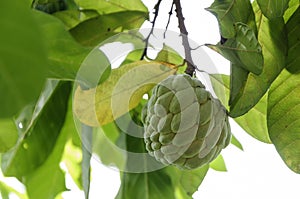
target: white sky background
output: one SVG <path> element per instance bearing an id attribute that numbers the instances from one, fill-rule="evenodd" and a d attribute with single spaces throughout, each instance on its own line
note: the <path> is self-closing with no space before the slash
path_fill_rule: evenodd
<path id="1" fill-rule="evenodd" d="M 231 122 L 232 131 L 242 144 L 244 148 L 244 152 L 231 145 L 222 151 L 227 166 L 228 172 L 218 172 L 210 169 L 198 191 L 194 195 L 194 199 L 215 199 L 219 198 L 228 199 L 251 199 L 256 198 L 261 199 L 265 198 L 280 199 L 284 198 L 293 199 L 299 199 L 300 195 L 299 191 L 300 187 L 300 176 L 289 170 L 281 159 L 273 146 L 258 141 L 247 134 L 237 125 L 233 122 Z M 213 0 L 182 0 L 183 12 L 187 29 L 189 33 L 189 37 L 200 45 L 206 43 L 216 44 L 220 39 L 218 25 L 215 17 L 203 9 L 209 7 Z M 92 182 L 90 196 L 91 199 L 113 199 L 118 191 L 120 183 L 119 172 L 104 166 L 95 160 L 92 160 Z M 220 73 L 228 73 L 229 69 L 229 63 L 218 54 L 210 50 L 206 50 Z M 165 28 L 171 3 L 171 0 L 163 0 L 157 22 L 156 28 Z M 73 190 L 62 195 L 67 199 L 83 198 L 83 193 L 77 189 L 75 184 L 68 180 L 67 186 Z M 169 29 L 178 32 L 176 16 L 174 12 Z M 156 0 L 144 0 L 145 5 L 150 8 L 154 7 Z M 148 23 L 143 27 L 149 27 L 152 25 Z M 6 180 L 12 185 L 13 181 Z"/>

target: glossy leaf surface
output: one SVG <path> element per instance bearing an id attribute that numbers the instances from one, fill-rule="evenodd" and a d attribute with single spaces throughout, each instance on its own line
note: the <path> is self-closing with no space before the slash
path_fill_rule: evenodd
<path id="1" fill-rule="evenodd" d="M 14 176 L 20 179 L 26 175 L 33 171 L 46 161 L 47 158 L 52 151 L 64 122 L 67 105 L 70 89 L 69 83 L 59 83 L 56 81 L 48 81 L 43 92 L 40 97 L 39 100 L 34 109 L 30 107 L 17 118 L 17 122 L 22 124 L 19 129 L 21 135 L 15 147 L 3 155 L 1 165 L 3 173 L 7 176 Z M 38 149 L 39 153 L 35 153 Z"/>
<path id="2" fill-rule="evenodd" d="M 30 10 L 25 1 L 20 2 L 15 0 L 1 2 L 0 11 L 0 22 L 1 26 L 0 37 L 0 71 L 0 92 L 1 96 L 0 101 L 0 117 L 10 117 L 17 114 L 23 107 L 29 103 L 36 101 L 42 89 L 42 85 L 44 84 L 48 68 L 45 49 L 42 32 L 36 22 L 32 11 Z"/>

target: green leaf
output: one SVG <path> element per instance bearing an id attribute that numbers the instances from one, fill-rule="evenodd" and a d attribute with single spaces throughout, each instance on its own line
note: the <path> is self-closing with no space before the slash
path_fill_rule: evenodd
<path id="1" fill-rule="evenodd" d="M 256 38 L 255 32 L 250 28 L 246 25 L 242 23 L 235 23 L 234 25 L 236 32 L 235 37 L 229 39 L 223 44 L 209 45 L 209 47 L 218 52 L 233 63 L 238 65 L 246 70 L 258 75 L 262 72 L 263 66 L 263 58 L 262 51 L 261 47 Z"/>
<path id="2" fill-rule="evenodd" d="M 47 163 L 41 167 L 31 175 L 30 175 L 25 179 L 27 179 L 26 184 L 27 192 L 30 199 L 41 199 L 39 198 L 51 199 L 55 198 L 56 195 L 62 192 L 67 190 L 66 186 L 65 185 L 65 173 L 61 170 L 59 166 L 55 164 L 55 165 L 48 163 Z"/>
<path id="3" fill-rule="evenodd" d="M 158 61 L 172 64 L 178 66 L 179 66 L 178 69 L 177 74 L 183 74 L 187 66 L 184 59 L 183 58 L 180 54 L 170 47 L 164 44 L 164 45 L 160 52 L 158 53 L 156 59 L 155 57 L 155 61 Z"/>
<path id="4" fill-rule="evenodd" d="M 291 74 L 284 70 L 276 80 L 275 80 L 270 89 L 268 99 L 268 116 L 267 114 L 269 134 L 272 141 L 281 157 L 289 168 L 295 172 L 300 174 L 300 122 L 299 117 L 300 109 L 300 105 L 299 101 L 300 97 L 300 74 Z"/>
<path id="5" fill-rule="evenodd" d="M 81 167 L 82 159 L 82 152 L 81 148 L 78 147 L 73 144 L 71 140 L 68 140 L 67 144 L 66 142 L 65 150 L 63 155 L 62 162 L 66 165 L 68 173 L 72 178 L 75 183 L 78 187 L 79 189 L 83 189 L 82 176 L 82 171 Z"/>
<path id="6" fill-rule="evenodd" d="M 232 134 L 231 143 L 232 144 L 238 148 L 243 151 L 243 146 L 242 145 L 236 137 Z"/>
<path id="7" fill-rule="evenodd" d="M 68 10 L 75 10 L 79 8 L 76 2 L 74 1 L 76 0 L 65 0 L 65 1 L 67 5 Z"/>
<path id="8" fill-rule="evenodd" d="M 102 46 L 103 48 L 103 52 L 108 52 L 106 50 L 110 51 L 113 50 L 108 48 L 115 48 L 114 44 L 120 43 L 121 48 L 123 44 L 128 45 L 128 44 L 133 45 L 133 49 L 127 49 L 127 52 L 124 51 L 125 54 L 121 55 L 123 56 L 127 55 L 123 62 L 118 65 L 119 66 L 115 65 L 113 66 L 116 67 L 124 65 L 135 62 L 141 59 L 145 46 L 145 38 L 139 31 L 139 29 L 133 29 L 133 30 L 121 32 L 109 38 L 104 41 L 99 45 L 102 50 Z M 112 64 L 115 64 L 114 60 L 115 61 L 120 58 L 120 54 L 116 51 L 114 57 L 110 57 L 113 62 Z M 106 44 L 108 45 L 106 49 Z"/>
<path id="9" fill-rule="evenodd" d="M 284 19 L 286 23 L 289 19 L 298 8 L 300 5 L 300 1 L 298 0 L 289 0 L 289 5 L 287 9 L 284 14 Z"/>
<path id="10" fill-rule="evenodd" d="M 6 187 L 8 186 L 4 183 L 0 181 L 0 190 L 1 198 L 4 199 L 9 199 L 9 195 L 11 190 L 10 191 L 10 187 Z"/>
<path id="11" fill-rule="evenodd" d="M 32 8 L 33 8 L 42 12 L 44 12 L 50 14 L 63 10 L 66 10 L 68 5 L 67 6 L 66 0 L 35 0 L 34 2 L 33 0 Z"/>
<path id="12" fill-rule="evenodd" d="M 36 22 L 32 12 L 25 1 L 12 0 L 10 1 L 2 1 L 0 8 L 0 22 L 1 26 L 0 37 L 0 71 L 0 91 L 1 95 L 0 102 L 0 117 L 9 117 L 14 115 L 22 109 L 26 104 L 36 101 L 45 81 L 46 73 L 48 69 L 45 49 L 43 35 Z"/>
<path id="13" fill-rule="evenodd" d="M 147 7 L 143 4 L 141 0 L 121 0 L 123 1 L 117 0 L 109 0 L 111 1 L 103 0 L 76 0 L 77 3 L 79 7 L 83 9 L 92 10 L 96 10 L 101 14 L 105 14 L 118 12 L 125 11 L 135 11 L 148 12 Z"/>
<path id="14" fill-rule="evenodd" d="M 213 89 L 216 95 L 221 102 L 224 107 L 228 110 L 229 110 L 228 102 L 229 98 L 230 82 L 230 78 L 228 75 L 218 74 L 210 74 L 210 80 L 212 84 Z"/>
<path id="15" fill-rule="evenodd" d="M 227 170 L 225 162 L 223 156 L 220 154 L 218 157 L 209 164 L 210 168 L 211 168 L 217 171 L 226 172 Z"/>
<path id="16" fill-rule="evenodd" d="M 92 155 L 91 153 L 92 151 L 92 145 L 91 145 L 93 137 L 92 138 L 93 132 L 93 128 L 84 124 L 81 124 L 81 129 L 82 149 L 82 161 L 81 165 L 82 171 L 82 182 L 85 199 L 88 199 L 89 197 L 90 188 L 91 168 L 90 163 Z"/>
<path id="17" fill-rule="evenodd" d="M 145 173 L 124 173 L 122 177 L 122 181 L 121 186 L 117 195 L 115 199 L 128 199 L 136 198 L 159 199 L 166 198 L 170 199 L 174 199 L 174 192 L 171 180 L 164 170 L 164 169 L 156 171 Z"/>
<path id="18" fill-rule="evenodd" d="M 28 7 L 31 7 L 32 3 L 34 0 L 26 0 Z"/>
<path id="19" fill-rule="evenodd" d="M 125 59 L 120 65 L 120 66 L 131 63 L 135 62 L 138 60 L 140 60 L 144 52 L 145 46 L 145 39 L 143 35 L 137 31 L 139 29 L 133 30 L 126 32 L 118 34 L 116 37 L 113 37 L 105 41 L 109 42 L 113 42 L 114 39 L 123 43 L 129 43 L 133 45 L 135 50 L 129 52 Z"/>
<path id="20" fill-rule="evenodd" d="M 263 71 L 260 75 L 256 75 L 252 73 L 249 74 L 244 88 L 238 98 L 233 101 L 230 107 L 230 116 L 235 117 L 241 116 L 247 112 L 253 107 L 254 107 L 267 91 L 271 84 L 279 74 L 285 65 L 285 59 L 287 51 L 287 39 L 284 22 L 282 18 L 270 21 L 262 15 L 259 29 L 258 38 L 261 45 L 264 58 L 264 62 Z"/>
<path id="21" fill-rule="evenodd" d="M 83 123 L 92 126 L 97 126 L 107 124 L 124 114 L 138 105 L 144 93 L 150 90 L 156 84 L 175 72 L 174 66 L 165 63 L 141 61 L 138 61 L 133 63 L 125 65 L 113 70 L 107 80 L 95 88 L 87 90 L 82 90 L 79 86 L 76 90 L 74 96 L 74 111 L 79 120 Z"/>
<path id="22" fill-rule="evenodd" d="M 298 8 L 291 17 L 288 21 L 286 25 L 287 29 L 288 41 L 288 49 L 287 64 L 286 68 L 289 72 L 294 73 L 299 73 L 300 71 L 300 67 L 299 62 L 300 64 L 300 33 L 299 35 L 300 29 L 300 7 L 298 7 Z"/>
<path id="23" fill-rule="evenodd" d="M 265 95 L 251 110 L 242 116 L 234 118 L 233 118 L 248 134 L 257 139 L 263 142 L 267 143 L 271 143 L 268 133 L 266 118 L 267 112 L 267 95 Z M 213 74 L 210 77 L 214 90 L 216 94 L 221 101 L 222 103 L 226 103 L 228 101 L 229 95 L 229 76 L 225 75 Z M 236 147 L 241 148 L 238 143 L 237 143 Z"/>
<path id="24" fill-rule="evenodd" d="M 168 198 L 172 199 L 187 198 L 191 198 L 191 195 L 195 192 L 202 181 L 208 168 L 208 165 L 199 169 L 188 171 L 183 171 L 172 166 L 165 167 L 166 168 L 146 173 L 122 173 L 122 183 L 116 199 L 120 199 L 124 198 L 128 199 L 133 198 Z M 141 168 L 151 168 L 151 164 L 153 167 L 153 162 L 147 160 L 144 140 L 141 136 L 143 132 L 132 132 L 136 137 L 123 133 L 121 133 L 118 140 L 126 141 L 124 147 L 122 142 L 117 145 L 128 152 L 126 168 L 131 169 L 137 168 L 141 171 Z M 122 123 L 124 126 L 128 126 L 128 130 L 132 130 L 131 127 L 132 123 L 141 125 L 140 119 L 142 106 L 144 102 L 141 102 L 138 107 L 129 112 L 131 113 L 131 118 L 123 116 L 118 119 L 118 124 Z M 131 152 L 136 153 L 140 153 L 140 157 L 138 159 L 130 155 Z M 109 139 L 114 140 L 118 139 L 117 133 L 113 133 L 115 134 Z M 153 161 L 157 162 L 154 158 Z"/>
<path id="25" fill-rule="evenodd" d="M 28 199 L 27 195 L 25 194 L 23 194 L 19 192 L 13 188 L 9 186 L 5 183 L 0 181 L 0 197 L 3 199 L 9 199 L 10 194 L 14 193 L 15 194 L 16 194 L 19 199 Z"/>
<path id="26" fill-rule="evenodd" d="M 109 61 L 105 54 L 104 54 L 100 49 L 96 48 L 90 52 L 82 63 L 80 68 L 78 71 L 76 81 L 80 83 L 81 87 L 86 88 L 91 88 L 96 86 L 101 83 L 107 79 L 111 71 L 111 69 Z"/>
<path id="27" fill-rule="evenodd" d="M 229 79 L 231 78 L 227 75 L 216 74 L 212 74 L 211 73 L 210 78 L 214 91 L 218 98 L 226 109 L 229 110 L 228 102 L 229 98 L 230 83 Z M 243 150 L 243 146 L 242 145 L 236 137 L 232 134 L 231 143 L 232 144 L 241 150 Z M 267 132 L 266 133 L 267 135 Z"/>
<path id="28" fill-rule="evenodd" d="M 60 164 L 62 157 L 63 152 L 64 154 L 65 146 L 67 141 L 70 136 L 71 132 L 62 130 L 59 135 L 52 151 L 49 155 L 44 163 L 31 173 L 28 175 L 23 180 L 25 183 L 28 195 L 30 199 L 38 199 L 42 198 L 47 199 L 51 199 L 55 198 L 55 196 L 61 192 L 68 190 L 65 185 L 65 173 L 60 169 Z"/>
<path id="29" fill-rule="evenodd" d="M 50 67 L 49 77 L 58 79 L 63 80 L 69 80 L 73 81 L 77 78 L 77 73 L 80 67 L 84 60 L 92 50 L 91 48 L 81 47 L 83 46 L 79 45 L 65 29 L 63 24 L 59 20 L 52 16 L 48 15 L 44 13 L 36 12 L 36 18 L 39 23 L 41 28 L 43 32 L 43 38 L 46 42 L 48 60 Z M 104 68 L 106 69 L 109 62 L 103 53 L 99 50 L 100 51 L 93 51 L 93 53 L 97 53 L 100 57 L 97 57 L 105 67 L 102 67 L 97 65 L 92 72 L 97 73 L 101 73 L 101 69 Z M 77 80 L 81 83 L 90 84 L 94 85 L 93 81 L 89 81 L 90 76 L 81 72 L 82 77 L 78 77 Z M 97 71 L 100 70 L 100 72 Z"/>
<path id="30" fill-rule="evenodd" d="M 209 168 L 207 168 L 209 167 L 205 165 L 201 167 L 190 171 L 182 171 L 181 174 L 180 183 L 184 191 L 185 191 L 187 195 L 191 196 L 196 192 L 203 181 L 206 175 Z"/>
<path id="31" fill-rule="evenodd" d="M 255 33 L 250 27 L 244 24 L 240 23 L 235 23 L 236 29 L 236 37 L 235 35 L 236 43 L 236 47 L 238 50 L 236 52 L 243 65 L 242 66 L 247 70 L 255 74 L 259 74 L 262 72 L 263 66 L 263 59 L 262 50 L 260 45 L 257 40 Z"/>
<path id="32" fill-rule="evenodd" d="M 128 54 L 126 58 L 120 65 L 124 65 L 129 64 L 141 59 L 143 52 L 143 48 L 141 47 L 140 49 L 132 51 L 129 53 Z"/>
<path id="33" fill-rule="evenodd" d="M 289 0 L 257 0 L 257 2 L 262 12 L 267 18 L 271 20 L 277 18 L 279 18 L 283 16 L 286 9 L 288 8 Z"/>
<path id="34" fill-rule="evenodd" d="M 256 139 L 266 143 L 271 143 L 271 141 L 268 134 L 267 122 L 267 116 L 266 118 L 267 112 L 267 94 L 265 94 L 260 100 L 249 112 L 242 116 L 234 118 L 235 121 L 249 134 Z"/>
<path id="35" fill-rule="evenodd" d="M 255 0 L 252 2 L 252 6 L 255 16 L 255 20 L 257 29 L 259 29 L 261 26 L 262 17 L 264 16 L 261 11 L 259 6 L 258 5 L 256 0 Z"/>
<path id="36" fill-rule="evenodd" d="M 68 30 L 89 19 L 97 17 L 99 15 L 96 11 L 92 10 L 81 10 L 75 9 L 77 10 L 67 10 L 59 12 L 53 13 L 53 17 L 54 16 L 61 20 L 65 25 L 67 29 Z"/>
<path id="37" fill-rule="evenodd" d="M 230 84 L 230 91 L 229 104 L 230 106 L 235 103 L 234 102 L 240 98 L 242 94 L 246 84 L 249 73 L 248 71 L 236 64 L 231 63 L 231 67 Z"/>
<path id="38" fill-rule="evenodd" d="M 120 169 L 120 170 L 124 169 L 126 161 L 126 153 L 115 145 L 116 141 L 117 142 L 120 135 L 119 129 L 117 127 L 115 123 L 110 123 L 100 128 L 100 126 L 94 135 L 93 136 L 93 153 L 96 153 L 99 157 L 102 163 L 109 166 L 114 166 Z"/>
<path id="39" fill-rule="evenodd" d="M 68 110 L 65 121 L 64 125 L 60 133 L 61 134 L 66 134 L 69 136 L 67 141 L 66 142 L 64 152 L 62 156 L 63 156 L 61 162 L 63 162 L 64 163 L 66 167 L 68 172 L 77 186 L 81 189 L 83 188 L 82 181 L 82 170 L 81 168 L 82 158 L 81 141 L 74 122 L 72 104 L 72 98 L 69 98 L 69 103 Z"/>
<path id="40" fill-rule="evenodd" d="M 236 34 L 234 38 L 230 38 L 224 44 L 210 45 L 207 46 L 218 52 L 226 58 L 231 61 L 231 71 L 230 90 L 230 94 L 229 105 L 235 104 L 236 100 L 240 100 L 239 99 L 243 93 L 244 88 L 246 84 L 249 72 L 259 75 L 262 71 L 264 62 L 261 47 L 256 38 L 254 31 L 244 24 L 240 23 L 235 23 L 236 30 Z"/>
<path id="41" fill-rule="evenodd" d="M 112 36 L 123 31 L 128 30 L 139 28 L 144 22 L 147 18 L 148 15 L 147 12 L 135 11 L 123 11 L 115 13 L 108 14 L 104 14 L 92 19 L 86 20 L 70 30 L 70 32 L 75 39 L 80 43 L 85 46 L 95 46 Z"/>
<path id="42" fill-rule="evenodd" d="M 164 44 L 164 45 L 160 52 L 158 53 L 156 59 L 155 57 L 155 61 L 162 62 L 170 63 L 171 64 L 175 65 L 179 65 L 183 64 L 184 60 L 183 59 L 175 50 L 168 46 Z"/>
<path id="43" fill-rule="evenodd" d="M 172 181 L 173 188 L 175 193 L 175 198 L 178 199 L 192 199 L 192 196 L 198 189 L 205 177 L 209 168 L 208 164 L 203 166 L 202 167 L 192 170 L 181 170 L 173 166 L 167 166 L 166 170 Z"/>
<path id="44" fill-rule="evenodd" d="M 219 23 L 220 30 L 221 34 L 224 38 L 231 38 L 235 36 L 236 32 L 234 26 L 235 23 L 240 22 L 247 24 L 256 34 L 256 27 L 255 22 L 254 15 L 251 4 L 249 0 L 215 0 L 213 4 L 208 8 L 206 9 L 216 16 Z"/>
<path id="45" fill-rule="evenodd" d="M 19 127 L 20 136 L 16 146 L 2 156 L 2 171 L 7 176 L 14 176 L 20 179 L 24 176 L 35 170 L 46 161 L 47 158 L 52 151 L 64 122 L 67 105 L 70 89 L 70 83 L 59 83 L 53 80 L 49 80 L 46 85 L 36 105 L 33 113 L 27 110 L 24 114 L 17 118 L 17 122 L 20 128 Z"/>
<path id="46" fill-rule="evenodd" d="M 3 153 L 7 151 L 15 145 L 17 141 L 18 137 L 17 127 L 12 119 L 0 119 L 0 153 Z"/>
<path id="47" fill-rule="evenodd" d="M 117 199 L 146 198 L 157 199 L 165 198 L 172 199 L 174 198 L 174 192 L 170 177 L 166 173 L 165 169 L 162 169 L 151 172 L 144 171 L 144 169 L 151 168 L 151 164 L 153 167 L 153 162 L 147 161 L 148 160 L 146 156 L 148 156 L 147 152 L 146 152 L 144 140 L 142 136 L 143 131 L 140 129 L 142 131 L 131 132 L 136 136 L 129 135 L 122 131 L 122 137 L 125 137 L 125 146 L 124 151 L 126 151 L 126 163 L 125 167 L 127 171 L 132 171 L 136 172 L 136 173 L 126 172 L 120 173 L 122 174 L 121 181 L 121 186 L 117 195 L 116 198 Z M 136 124 L 141 125 L 141 121 L 140 121 L 142 106 L 140 103 L 136 108 L 131 111 L 131 116 L 130 118 L 125 115 L 118 119 L 118 124 L 122 123 L 122 126 L 128 130 L 125 131 L 134 131 L 132 128 L 132 124 Z M 134 156 L 130 155 L 131 153 L 140 154 L 139 159 Z M 156 161 L 155 159 L 151 157 L 151 160 Z M 137 173 L 139 170 L 142 172 Z"/>

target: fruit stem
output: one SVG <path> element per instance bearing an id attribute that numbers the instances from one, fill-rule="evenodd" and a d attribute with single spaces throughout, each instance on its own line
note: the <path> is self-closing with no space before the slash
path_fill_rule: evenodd
<path id="1" fill-rule="evenodd" d="M 182 39 L 182 44 L 184 48 L 185 54 L 185 59 L 187 63 L 187 67 L 185 71 L 185 73 L 191 76 L 191 77 L 194 75 L 195 71 L 195 67 L 192 59 L 191 50 L 192 50 L 190 46 L 188 38 L 188 34 L 184 21 L 185 19 L 182 12 L 182 9 L 180 0 L 173 0 L 173 4 L 174 3 L 176 7 L 175 11 L 178 19 L 178 27 L 179 27 Z"/>
<path id="2" fill-rule="evenodd" d="M 149 42 L 150 37 L 153 33 L 157 17 L 158 17 L 160 5 L 162 1 L 163 0 L 158 0 L 154 7 L 154 13 L 153 11 L 154 17 L 152 21 L 151 20 L 152 25 L 151 29 L 149 33 L 145 39 L 144 38 L 145 43 L 145 47 L 142 55 L 140 59 L 141 60 L 143 60 L 146 56 L 147 58 L 147 53 Z"/>

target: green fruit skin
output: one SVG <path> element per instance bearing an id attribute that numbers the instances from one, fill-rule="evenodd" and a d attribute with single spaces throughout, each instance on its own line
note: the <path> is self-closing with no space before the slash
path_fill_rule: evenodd
<path id="1" fill-rule="evenodd" d="M 219 100 L 214 98 L 209 91 L 205 90 L 205 86 L 197 79 L 185 74 L 181 75 L 173 75 L 164 80 L 153 88 L 151 97 L 145 106 L 142 113 L 142 119 L 145 131 L 144 138 L 147 150 L 151 156 L 155 157 L 157 161 L 167 165 L 174 165 L 182 169 L 194 169 L 209 163 L 216 158 L 225 147 L 230 143 L 231 135 L 230 127 L 226 110 L 222 105 Z"/>

